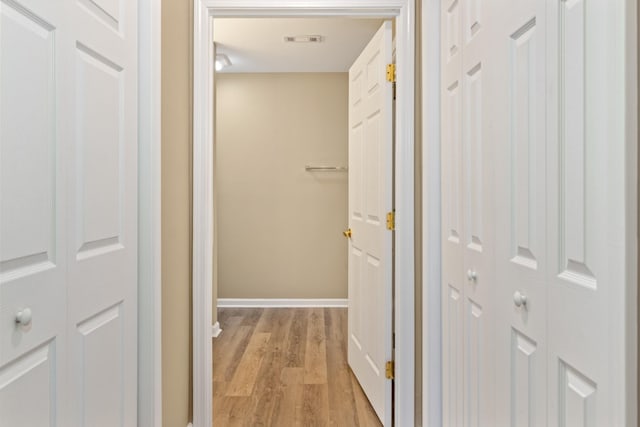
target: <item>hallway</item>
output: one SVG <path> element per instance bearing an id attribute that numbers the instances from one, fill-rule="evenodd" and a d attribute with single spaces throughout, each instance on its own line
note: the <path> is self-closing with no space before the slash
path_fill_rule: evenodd
<path id="1" fill-rule="evenodd" d="M 213 412 L 214 426 L 322 426 L 326 425 L 345 426 L 380 426 L 379 421 L 347 364 L 347 308 L 260 308 L 250 309 L 220 308 L 219 319 L 223 333 L 213 340 L 213 375 L 214 397 Z"/>

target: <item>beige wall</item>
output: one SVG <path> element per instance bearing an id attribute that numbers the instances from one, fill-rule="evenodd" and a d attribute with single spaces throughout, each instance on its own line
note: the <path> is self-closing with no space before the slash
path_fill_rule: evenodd
<path id="1" fill-rule="evenodd" d="M 191 0 L 162 0 L 162 199 L 162 365 L 163 399 L 163 427 L 186 427 L 191 418 L 191 252 L 191 184 L 190 180 L 191 160 L 191 63 Z"/>
<path id="2" fill-rule="evenodd" d="M 304 170 L 305 164 L 346 166 L 348 157 L 348 78 L 346 73 L 282 73 L 278 74 L 221 74 L 217 76 L 216 154 L 219 208 L 217 213 L 219 254 L 218 297 L 223 298 L 347 298 L 347 247 L 342 232 L 347 226 L 347 173 L 311 173 Z"/>

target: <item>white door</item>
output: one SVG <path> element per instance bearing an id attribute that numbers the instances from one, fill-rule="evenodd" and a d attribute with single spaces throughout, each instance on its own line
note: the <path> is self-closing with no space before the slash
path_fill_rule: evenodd
<path id="1" fill-rule="evenodd" d="M 491 145 L 494 139 L 494 127 L 490 125 L 501 118 L 495 115 L 495 85 L 500 84 L 497 78 L 498 66 L 492 30 L 488 28 L 487 16 L 497 8 L 492 2 L 489 9 L 479 0 L 462 1 L 461 37 L 462 49 L 461 103 L 462 107 L 462 216 L 463 232 L 461 240 L 463 251 L 465 282 L 463 286 L 462 316 L 461 321 L 464 331 L 464 394 L 464 425 L 476 427 L 493 425 L 495 414 L 494 341 L 495 303 L 493 296 L 495 283 L 494 252 L 495 248 L 494 183 L 494 160 Z"/>
<path id="2" fill-rule="evenodd" d="M 349 224 L 352 234 L 349 240 L 348 283 L 349 304 L 348 313 L 348 360 L 351 367 L 383 425 L 391 426 L 391 400 L 392 382 L 385 378 L 385 364 L 392 359 L 392 233 L 386 226 L 386 214 L 392 211 L 392 161 L 393 153 L 392 98 L 393 86 L 386 79 L 386 65 L 392 63 L 392 33 L 391 22 L 386 21 L 349 70 Z"/>
<path id="3" fill-rule="evenodd" d="M 443 410 L 443 425 L 453 427 L 463 425 L 463 400 L 464 384 L 463 380 L 464 328 L 462 317 L 464 308 L 464 288 L 466 281 L 464 268 L 462 190 L 462 68 L 461 37 L 462 7 L 459 0 L 450 0 L 447 4 L 443 4 L 442 11 L 443 47 L 441 51 L 442 76 L 441 107 L 441 119 L 442 139 L 441 148 L 442 174 L 441 178 L 442 194 L 442 286 Z"/>
<path id="4" fill-rule="evenodd" d="M 548 267 L 546 240 L 546 129 L 545 86 L 546 62 L 545 53 L 546 9 L 544 0 L 527 0 L 519 2 L 500 0 L 498 5 L 503 13 L 495 15 L 498 42 L 502 48 L 496 56 L 501 84 L 495 87 L 492 96 L 495 100 L 494 113 L 503 120 L 497 121 L 495 139 L 495 162 L 496 178 L 495 219 L 500 226 L 496 231 L 496 325 L 495 330 L 496 394 L 496 425 L 532 427 L 546 425 L 547 375 L 547 288 L 546 284 Z"/>
<path id="5" fill-rule="evenodd" d="M 494 127 L 487 125 L 496 119 L 494 107 L 497 64 L 492 40 L 493 32 L 487 28 L 486 13 L 477 1 L 447 1 L 442 11 L 443 42 L 442 57 L 442 236 L 443 264 L 442 275 L 443 331 L 443 414 L 445 425 L 454 426 L 462 425 L 473 426 L 492 425 L 494 418 L 494 311 L 493 290 L 495 285 L 494 270 L 494 169 L 491 145 L 494 138 Z"/>
<path id="6" fill-rule="evenodd" d="M 0 299 L 0 418 L 3 424 L 14 426 L 33 426 L 64 425 L 65 384 L 67 346 L 66 333 L 67 307 L 66 198 L 67 190 L 64 164 L 67 133 L 60 129 L 57 117 L 65 101 L 58 95 L 63 88 L 56 67 L 64 57 L 58 48 L 65 35 L 56 33 L 66 18 L 58 4 L 44 0 L 32 2 L 0 2 Z M 21 312 L 22 324 L 16 324 L 16 315 Z"/>
<path id="7" fill-rule="evenodd" d="M 628 190 L 633 170 L 637 165 L 635 154 L 629 156 L 625 142 L 625 117 L 637 117 L 637 107 L 625 111 L 626 82 L 637 77 L 625 75 L 625 20 L 630 12 L 624 9 L 629 3 L 622 0 L 562 0 L 553 7 L 547 7 L 548 28 L 547 35 L 547 94 L 547 236 L 548 388 L 548 426 L 610 426 L 635 425 L 635 419 L 628 417 L 627 409 L 637 407 L 637 402 L 627 400 L 636 372 L 636 359 L 627 360 L 627 347 L 635 342 L 629 338 L 638 331 L 630 327 L 630 321 L 636 322 L 637 310 L 629 311 L 629 300 L 635 298 L 637 283 L 628 272 L 637 270 L 637 258 L 631 256 L 630 246 L 637 247 L 637 235 L 633 232 L 637 217 L 629 214 L 636 195 Z"/>
<path id="8" fill-rule="evenodd" d="M 137 2 L 13 0 L 0 3 L 2 22 L 0 30 L 1 79 L 0 172 L 0 407 L 3 422 L 13 426 L 68 425 L 107 426 L 136 424 L 137 234 Z M 19 312 L 23 323 L 15 323 Z"/>
<path id="9" fill-rule="evenodd" d="M 476 0 L 450 0 L 442 12 L 443 41 L 442 58 L 443 303 L 444 425 L 549 426 L 619 426 L 632 424 L 636 403 L 629 401 L 636 359 L 628 360 L 627 346 L 635 344 L 626 318 L 635 319 L 635 311 L 629 312 L 628 297 L 634 297 L 636 252 L 634 197 L 628 191 L 637 158 L 626 159 L 625 135 L 625 2 L 621 0 L 494 0 L 489 9 Z M 468 272 L 465 286 L 460 271 Z"/>

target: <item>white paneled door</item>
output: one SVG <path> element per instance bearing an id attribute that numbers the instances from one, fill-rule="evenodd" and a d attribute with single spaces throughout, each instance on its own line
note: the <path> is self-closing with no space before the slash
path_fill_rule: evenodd
<path id="1" fill-rule="evenodd" d="M 627 216 L 636 201 L 625 190 L 634 172 L 626 161 L 625 107 L 625 0 L 448 0 L 442 10 L 442 138 L 443 356 L 444 426 L 630 426 L 629 390 L 635 382 L 635 360 L 628 361 L 629 331 L 628 290 L 637 285 L 629 269 L 636 269 L 636 258 L 629 258 L 629 246 L 637 244 L 634 230 L 635 215 Z"/>
<path id="2" fill-rule="evenodd" d="M 493 196 L 494 168 L 490 146 L 494 138 L 494 128 L 484 125 L 495 118 L 495 104 L 501 102 L 493 96 L 497 66 L 495 50 L 492 44 L 492 32 L 487 28 L 486 11 L 479 0 L 455 0 L 446 2 L 442 10 L 443 29 L 442 70 L 442 204 L 443 208 L 442 223 L 443 272 L 442 291 L 443 301 L 443 406 L 444 425 L 489 426 L 494 418 L 494 338 L 493 327 L 495 312 L 492 292 L 495 282 L 493 265 L 495 216 L 493 210 Z"/>
<path id="3" fill-rule="evenodd" d="M 391 21 L 386 21 L 349 70 L 349 227 L 348 292 L 349 296 L 348 319 L 348 362 L 381 421 L 386 426 L 391 426 L 392 382 L 385 377 L 385 364 L 392 359 L 392 231 L 387 229 L 386 216 L 392 209 L 392 179 L 393 137 L 392 105 L 393 86 L 386 78 L 386 66 L 392 62 L 392 32 Z"/>
<path id="4" fill-rule="evenodd" d="M 15 426 L 136 426 L 137 257 L 137 6 L 136 1 L 0 0 L 0 58 L 0 424 Z"/>
<path id="5" fill-rule="evenodd" d="M 546 425 L 548 385 L 547 380 L 547 292 L 546 202 L 545 198 L 547 177 L 546 167 L 545 64 L 546 5 L 544 1 L 532 0 L 513 2 L 501 0 L 502 16 L 496 16 L 496 36 L 504 48 L 497 57 L 502 83 L 495 87 L 494 96 L 502 101 L 494 106 L 496 116 L 504 118 L 496 128 L 495 146 L 496 184 L 495 218 L 502 227 L 496 231 L 496 314 L 497 325 L 495 329 L 496 351 L 497 425 L 530 427 Z"/>

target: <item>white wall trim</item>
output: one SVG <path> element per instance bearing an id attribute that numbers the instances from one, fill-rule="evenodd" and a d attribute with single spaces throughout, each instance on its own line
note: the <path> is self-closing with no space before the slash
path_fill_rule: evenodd
<path id="1" fill-rule="evenodd" d="M 193 65 L 194 69 L 193 96 L 193 217 L 192 290 L 193 342 L 193 426 L 198 427 L 212 426 L 213 379 L 211 334 L 213 307 L 212 301 L 213 295 L 214 200 L 213 187 L 213 82 L 214 46 L 210 32 L 212 24 L 208 7 L 200 0 L 194 0 L 194 52 Z"/>
<path id="2" fill-rule="evenodd" d="M 626 307 L 626 333 L 624 338 L 627 346 L 626 357 L 626 400 L 625 404 L 627 424 L 637 426 L 639 421 L 638 406 L 638 255 L 638 145 L 638 76 L 638 0 L 625 0 L 626 35 L 625 33 L 626 48 L 624 54 L 626 58 L 625 82 L 626 136 L 625 153 L 626 165 L 626 183 L 627 191 L 625 195 L 627 201 L 625 250 L 627 255 Z"/>
<path id="3" fill-rule="evenodd" d="M 344 308 L 348 307 L 348 299 L 261 299 L 246 299 L 224 298 L 218 298 L 218 308 L 229 308 L 233 307 L 240 308 L 258 308 L 262 307 L 269 308 L 291 308 L 314 307 L 331 307 Z"/>
<path id="4" fill-rule="evenodd" d="M 213 204 L 213 69 L 212 16 L 380 16 L 397 17 L 396 37 L 397 45 L 397 101 L 395 201 L 396 216 L 395 250 L 395 349 L 396 371 L 394 400 L 395 406 L 395 426 L 414 426 L 415 321 L 414 298 L 414 92 L 415 4 L 412 0 L 194 0 L 194 70 L 193 177 L 193 352 L 194 356 L 193 423 L 195 427 L 209 427 L 212 422 L 212 365 L 211 342 L 212 292 Z"/>
<path id="5" fill-rule="evenodd" d="M 138 4 L 138 40 L 139 46 L 138 69 L 138 103 L 139 107 L 138 126 L 139 136 L 138 241 L 138 368 L 137 425 L 143 427 L 154 427 L 162 425 L 162 364 L 161 327 L 162 323 L 161 274 L 161 2 L 153 0 L 141 0 Z"/>
<path id="6" fill-rule="evenodd" d="M 218 337 L 222 332 L 219 322 L 215 322 L 212 326 L 211 332 L 211 336 L 214 338 Z"/>
<path id="7" fill-rule="evenodd" d="M 423 249 L 422 260 L 423 282 L 422 305 L 423 309 L 422 322 L 422 374 L 422 410 L 424 426 L 442 426 L 442 372 L 441 285 L 441 185 L 440 96 L 441 84 L 440 61 L 441 37 L 440 26 L 441 0 L 425 0 L 422 4 L 422 98 L 423 102 L 422 121 L 423 136 L 422 165 L 422 205 Z"/>

